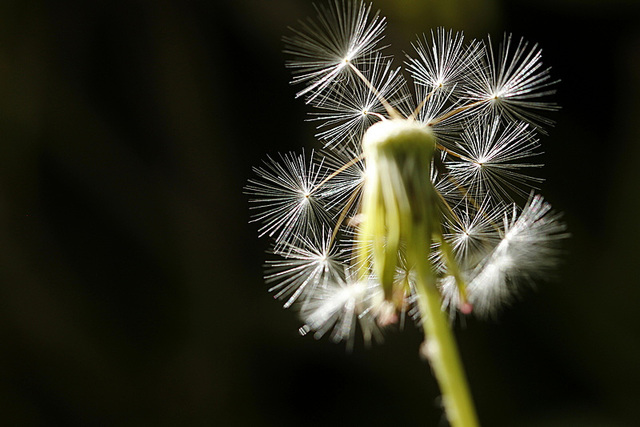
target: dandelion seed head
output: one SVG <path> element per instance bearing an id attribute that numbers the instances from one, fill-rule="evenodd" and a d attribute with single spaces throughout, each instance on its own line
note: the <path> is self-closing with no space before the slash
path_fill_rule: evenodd
<path id="1" fill-rule="evenodd" d="M 560 218 L 540 196 L 531 194 L 542 180 L 536 174 L 540 144 L 537 135 L 553 122 L 543 115 L 558 108 L 546 99 L 554 90 L 549 68 L 543 67 L 540 48 L 507 35 L 497 47 L 490 41 L 466 41 L 463 33 L 439 28 L 416 40 L 404 63 L 409 81 L 380 47 L 387 21 L 363 1 L 333 0 L 326 6 L 316 6 L 317 17 L 304 21 L 284 40 L 294 83 L 302 86 L 298 93 L 312 109 L 310 120 L 317 122 L 317 137 L 324 150 L 307 155 L 290 153 L 254 169 L 256 176 L 247 186 L 260 236 L 271 237 L 273 244 L 265 278 L 273 295 L 288 307 L 298 306 L 303 323 L 299 333 L 343 341 L 352 347 L 356 329 L 363 333 L 365 341 L 380 340 L 382 328 L 412 319 L 419 325 L 425 320 L 423 300 L 425 286 L 438 287 L 444 308 L 456 313 L 491 316 L 516 296 L 523 285 L 546 275 L 558 262 L 557 242 L 567 236 Z M 523 209 L 516 206 L 530 196 Z"/>

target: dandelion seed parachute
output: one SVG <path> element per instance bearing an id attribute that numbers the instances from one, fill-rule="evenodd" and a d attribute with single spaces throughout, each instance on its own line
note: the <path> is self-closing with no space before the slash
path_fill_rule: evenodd
<path id="1" fill-rule="evenodd" d="M 459 134 L 462 129 L 462 117 L 455 115 L 444 118 L 447 114 L 452 113 L 457 105 L 457 98 L 454 94 L 453 88 L 449 87 L 439 88 L 435 91 L 426 86 L 417 84 L 415 86 L 415 101 L 416 108 L 420 107 L 415 117 L 415 120 L 425 125 L 430 127 L 439 143 L 449 145 L 459 139 Z"/>
<path id="2" fill-rule="evenodd" d="M 315 338 L 321 338 L 331 329 L 331 339 L 336 342 L 345 341 L 352 347 L 357 324 L 359 325 L 366 342 L 373 340 L 381 340 L 382 336 L 376 320 L 377 308 L 382 306 L 383 299 L 382 290 L 377 282 L 369 280 L 358 280 L 349 274 L 346 279 L 332 282 L 326 287 L 319 288 L 301 308 L 301 317 L 305 323 L 300 331 L 303 335 L 313 330 Z"/>
<path id="3" fill-rule="evenodd" d="M 552 81 L 549 72 L 551 68 L 543 68 L 541 60 L 541 50 L 534 44 L 529 50 L 529 44 L 521 38 L 516 47 L 512 49 L 512 35 L 506 33 L 503 40 L 499 47 L 497 55 L 494 51 L 490 37 L 481 66 L 474 67 L 468 86 L 466 84 L 464 97 L 472 101 L 481 101 L 480 108 L 487 113 L 495 114 L 512 121 L 523 121 L 531 124 L 539 128 L 544 125 L 550 125 L 554 122 L 538 112 L 558 110 L 557 105 L 539 99 L 556 92 L 549 87 L 558 82 Z"/>
<path id="4" fill-rule="evenodd" d="M 441 91 L 446 89 L 455 90 L 458 85 L 464 86 L 466 75 L 471 68 L 477 68 L 479 59 L 483 53 L 483 45 L 474 41 L 467 45 L 463 45 L 464 35 L 460 32 L 447 31 L 443 28 L 438 28 L 435 33 L 431 31 L 431 41 L 425 36 L 417 41 L 413 46 L 418 56 L 414 58 L 407 54 L 407 69 L 416 83 L 424 86 L 431 90 Z"/>
<path id="5" fill-rule="evenodd" d="M 293 83 L 307 83 L 306 87 L 299 92 L 297 96 L 309 95 L 309 102 L 321 94 L 348 69 L 347 62 L 356 62 L 381 49 L 378 45 L 382 38 L 386 23 L 384 18 L 371 13 L 371 5 L 366 5 L 360 1 L 335 1 L 327 6 L 316 6 L 317 19 L 300 22 L 302 30 L 291 29 L 294 34 L 284 38 L 286 52 L 294 58 L 286 63 L 294 71 Z"/>
<path id="6" fill-rule="evenodd" d="M 444 237 L 449 242 L 460 265 L 464 268 L 473 267 L 497 245 L 501 238 L 499 225 L 504 214 L 504 207 L 503 203 L 495 204 L 487 197 L 480 205 L 473 205 L 466 201 L 453 209 L 453 215 L 448 215 L 443 225 L 445 229 Z"/>
<path id="7" fill-rule="evenodd" d="M 564 224 L 559 221 L 559 214 L 553 212 L 550 205 L 541 196 L 537 195 L 532 197 L 520 213 L 514 204 L 511 218 L 505 217 L 501 232 L 502 238 L 493 248 L 487 257 L 481 260 L 476 267 L 465 272 L 469 280 L 468 290 L 475 313 L 483 316 L 495 314 L 498 308 L 509 302 L 517 292 L 518 286 L 523 282 L 530 282 L 547 274 L 558 264 L 558 241 L 567 237 Z M 453 282 L 449 279 L 443 281 L 442 290 L 445 306 L 457 306 L 458 296 Z"/>
<path id="8" fill-rule="evenodd" d="M 343 280 L 344 276 L 343 262 L 344 258 L 339 252 L 336 247 L 332 245 L 330 233 L 322 232 L 320 236 L 300 236 L 296 244 L 289 243 L 280 250 L 274 250 L 274 254 L 278 256 L 278 259 L 267 261 L 267 274 L 264 278 L 268 284 L 272 285 L 269 291 L 274 293 L 274 297 L 286 300 L 284 305 L 286 309 L 298 300 L 305 301 L 306 297 L 314 293 L 318 287 L 325 288 L 337 281 Z"/>
<path id="9" fill-rule="evenodd" d="M 513 197 L 510 191 L 521 196 L 526 196 L 527 192 L 522 187 L 534 188 L 532 184 L 539 183 L 542 179 L 527 175 L 521 171 L 527 168 L 540 168 L 542 164 L 526 162 L 528 159 L 538 155 L 539 144 L 534 132 L 529 124 L 522 122 L 510 122 L 503 126 L 500 116 L 491 118 L 487 116 L 481 116 L 465 126 L 465 131 L 461 133 L 462 140 L 456 144 L 456 150 L 460 157 L 447 162 L 446 166 L 455 180 L 467 189 L 471 197 L 477 200 L 487 197 L 492 197 L 499 200 L 503 198 L 509 200 Z"/>
<path id="10" fill-rule="evenodd" d="M 374 94 L 361 78 L 352 74 L 348 74 L 341 80 L 336 82 L 324 96 L 315 98 L 311 103 L 319 109 L 319 113 L 313 113 L 313 119 L 323 122 L 317 127 L 320 131 L 316 136 L 325 143 L 325 147 L 331 147 L 339 150 L 358 144 L 367 128 L 380 120 L 386 111 L 380 99 L 384 97 L 391 105 L 398 106 L 409 97 L 404 78 L 400 73 L 400 68 L 392 69 L 392 62 L 377 54 L 362 66 L 362 73 L 378 92 Z"/>
<path id="11" fill-rule="evenodd" d="M 310 160 L 306 159 L 304 153 L 300 155 L 290 154 L 281 155 L 280 163 L 270 157 L 263 167 L 253 168 L 258 179 L 251 179 L 245 189 L 246 193 L 252 196 L 252 209 L 256 210 L 252 221 L 263 223 L 259 230 L 260 236 L 266 235 L 275 238 L 276 249 L 294 242 L 301 237 L 315 232 L 330 222 L 330 215 L 325 209 L 317 192 L 317 186 L 324 179 L 322 164 L 318 164 L 313 161 L 313 152 Z"/>

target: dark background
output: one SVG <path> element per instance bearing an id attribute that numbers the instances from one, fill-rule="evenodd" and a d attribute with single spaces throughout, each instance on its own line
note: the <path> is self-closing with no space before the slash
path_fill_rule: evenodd
<path id="1" fill-rule="evenodd" d="M 0 415 L 3 425 L 217 425 L 221 426 L 444 425 L 437 387 L 427 365 L 418 358 L 419 331 L 389 332 L 386 343 L 346 354 L 344 346 L 297 335 L 297 316 L 272 299 L 261 279 L 266 241 L 257 239 L 257 225 L 249 223 L 248 203 L 242 189 L 254 165 L 277 152 L 315 147 L 313 124 L 304 121 L 310 109 L 295 98 L 283 60 L 281 37 L 296 21 L 314 13 L 310 2 L 294 0 L 176 1 L 4 1 L 0 3 Z M 640 329 L 638 272 L 640 235 L 640 9 L 635 1 L 592 0 L 518 1 L 379 1 L 374 3 L 388 18 L 387 40 L 399 63 L 417 34 L 441 26 L 465 31 L 468 37 L 502 36 L 504 30 L 540 44 L 554 77 L 561 79 L 556 100 L 564 108 L 551 116 L 558 123 L 542 141 L 545 152 L 543 195 L 563 214 L 573 237 L 565 243 L 565 261 L 556 278 L 530 291 L 493 321 L 470 320 L 455 327 L 480 417 L 484 426 L 636 426 L 640 401 Z"/>

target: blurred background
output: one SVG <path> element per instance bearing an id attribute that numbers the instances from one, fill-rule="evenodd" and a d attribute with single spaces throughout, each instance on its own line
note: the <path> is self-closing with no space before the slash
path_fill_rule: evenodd
<path id="1" fill-rule="evenodd" d="M 298 0 L 172 1 L 1 1 L 0 7 L 0 409 L 4 425 L 204 425 L 231 426 L 418 425 L 445 426 L 436 385 L 427 365 L 418 358 L 419 331 L 388 332 L 386 342 L 366 350 L 359 342 L 351 355 L 341 345 L 298 335 L 299 319 L 269 295 L 261 277 L 267 241 L 257 239 L 257 224 L 249 224 L 248 201 L 242 190 L 254 166 L 274 153 L 315 147 L 313 123 L 305 122 L 309 108 L 295 98 L 283 60 L 281 37 L 301 19 L 314 14 L 311 2 Z M 464 31 L 468 38 L 500 37 L 506 31 L 541 44 L 544 62 L 561 81 L 556 99 L 563 109 L 551 116 L 557 123 L 542 140 L 545 166 L 542 193 L 563 214 L 573 238 L 565 242 L 565 262 L 556 277 L 528 292 L 494 321 L 469 320 L 455 327 L 481 421 L 486 426 L 637 426 L 640 401 L 640 325 L 638 265 L 640 238 L 640 4 L 632 0 L 557 0 L 403 1 L 377 0 L 374 4 L 388 19 L 387 39 L 399 65 L 415 36 L 438 26 Z"/>

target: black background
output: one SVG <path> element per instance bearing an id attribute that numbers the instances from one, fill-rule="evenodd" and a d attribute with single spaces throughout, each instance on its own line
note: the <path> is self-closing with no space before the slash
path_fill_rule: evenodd
<path id="1" fill-rule="evenodd" d="M 179 1 L 3 1 L 0 5 L 0 413 L 3 425 L 205 425 L 254 426 L 387 425 L 444 425 L 437 387 L 426 364 L 418 358 L 419 331 L 390 332 L 384 344 L 346 354 L 344 346 L 297 335 L 297 316 L 272 299 L 261 279 L 266 241 L 257 239 L 257 225 L 249 223 L 248 201 L 241 191 L 252 171 L 269 154 L 316 146 L 313 124 L 305 121 L 309 108 L 295 98 L 283 60 L 281 37 L 299 20 L 314 13 L 310 2 L 293 0 Z M 556 99 L 563 109 L 551 116 L 557 123 L 542 140 L 545 166 L 542 193 L 563 214 L 573 238 L 565 242 L 565 261 L 555 278 L 540 284 L 491 322 L 469 319 L 456 330 L 481 421 L 487 426 L 635 426 L 640 398 L 640 330 L 638 273 L 640 196 L 640 9 L 636 1 L 447 1 L 396 2 L 383 0 L 374 3 L 388 18 L 387 40 L 399 63 L 416 35 L 439 26 L 465 31 L 468 37 L 500 36 L 506 31 L 541 44 L 544 62 L 561 81 Z"/>

